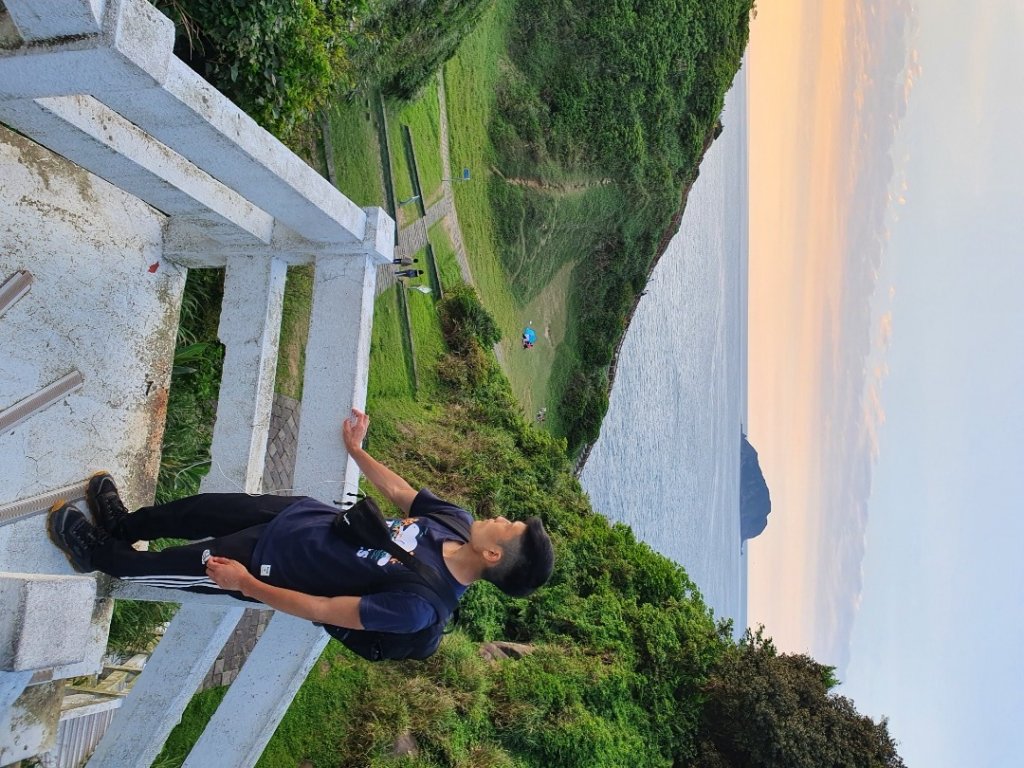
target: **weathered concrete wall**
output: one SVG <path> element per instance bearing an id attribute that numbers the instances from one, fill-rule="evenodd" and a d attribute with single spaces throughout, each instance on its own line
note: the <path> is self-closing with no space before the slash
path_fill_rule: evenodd
<path id="1" fill-rule="evenodd" d="M 20 268 L 32 272 L 33 288 L 0 318 L 0 409 L 6 408 L 76 368 L 85 380 L 77 391 L 0 436 L 0 505 L 80 481 L 101 467 L 117 475 L 130 504 L 150 501 L 158 463 L 184 270 L 161 260 L 163 214 L 25 138 L 0 126 L 0 282 Z M 0 555 L 0 569 L 26 570 L 24 563 L 10 562 Z"/>

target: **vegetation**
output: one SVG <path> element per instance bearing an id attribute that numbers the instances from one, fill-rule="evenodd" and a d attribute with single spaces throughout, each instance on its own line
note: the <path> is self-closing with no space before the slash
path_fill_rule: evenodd
<path id="1" fill-rule="evenodd" d="M 475 180 L 454 190 L 475 283 L 509 339 L 503 361 L 524 408 L 549 405 L 545 428 L 566 437 L 573 455 L 596 436 L 607 405 L 608 368 L 625 324 L 705 149 L 715 134 L 724 95 L 736 71 L 746 42 L 751 0 L 716 3 L 656 0 L 638 4 L 597 4 L 580 1 L 498 0 L 445 69 L 453 168 L 472 167 Z M 544 322 L 546 340 L 528 355 L 513 353 L 519 329 L 531 321 Z"/>
<path id="2" fill-rule="evenodd" d="M 462 282 L 461 272 L 456 253 L 443 220 L 433 224 L 428 233 L 428 239 L 431 244 L 442 288 L 446 291 Z"/>
<path id="3" fill-rule="evenodd" d="M 267 128 L 284 135 L 334 99 L 377 88 L 390 95 L 408 99 L 433 77 L 440 65 L 451 55 L 463 34 L 472 27 L 484 6 L 484 0 L 154 0 L 155 4 L 177 24 L 176 52 L 201 74 Z"/>
<path id="4" fill-rule="evenodd" d="M 682 568 L 638 541 L 629 528 L 596 515 L 569 469 L 569 449 L 593 437 L 606 407 L 608 361 L 628 310 L 710 134 L 745 40 L 749 0 L 657 2 L 602 6 L 581 1 L 497 0 L 445 72 L 452 127 L 454 168 L 473 167 L 475 181 L 455 188 L 479 293 L 462 283 L 451 241 L 441 224 L 429 231 L 432 248 L 418 254 L 421 269 L 435 257 L 446 298 L 396 288 L 379 295 L 375 307 L 368 400 L 371 452 L 415 485 L 428 485 L 480 515 L 542 516 L 555 542 L 558 563 L 550 585 L 528 599 L 511 599 L 482 582 L 464 598 L 459 626 L 427 663 L 368 664 L 331 641 L 260 758 L 261 766 L 312 764 L 346 766 L 694 766 L 871 765 L 902 766 L 884 720 L 876 724 L 833 693 L 834 672 L 806 657 L 780 655 L 760 633 L 735 642 L 729 625 L 717 622 Z M 269 1 L 251 4 L 254 13 L 316 12 L 328 29 L 339 8 L 350 14 L 333 67 L 350 67 L 360 53 L 375 49 L 371 79 L 390 92 L 408 95 L 430 80 L 441 58 L 484 9 L 483 2 L 388 0 L 359 3 L 308 1 L 281 9 Z M 215 341 L 218 273 L 190 275 L 170 409 L 168 424 L 169 465 L 161 494 L 193 490 L 188 448 L 200 456 L 219 376 L 220 349 Z M 558 372 L 560 437 L 532 427 L 491 349 L 552 286 L 572 286 Z M 362 188 L 360 202 L 375 202 L 382 176 L 368 171 L 378 128 L 366 103 L 351 101 L 331 111 L 331 141 L 363 145 L 334 155 L 337 177 Z M 197 695 L 155 765 L 179 765 L 224 692 L 220 689 Z M 527 643 L 532 651 L 519 660 L 485 661 L 479 645 L 498 639 Z M 307 299 L 300 272 L 288 274 L 295 307 L 290 336 L 300 336 Z M 258 79 L 245 85 L 256 113 L 269 124 L 302 110 L 261 113 Z M 405 733 L 416 739 L 417 755 L 394 755 L 394 740 Z M 232 62 L 225 39 L 214 40 L 206 26 L 209 47 Z M 426 106 L 406 124 L 430 117 Z M 391 103 L 392 113 L 420 109 Z M 233 4 L 209 12 L 224 15 Z"/>
<path id="5" fill-rule="evenodd" d="M 399 201 L 411 199 L 415 193 L 421 195 L 423 207 L 427 207 L 440 198 L 442 174 L 439 151 L 439 109 L 436 78 L 432 78 L 426 85 L 419 97 L 413 101 L 390 100 L 387 105 L 389 116 L 388 128 L 391 151 L 392 173 L 395 185 L 395 194 Z M 419 188 L 413 188 L 414 171 L 412 162 L 415 157 Z"/>
<path id="6" fill-rule="evenodd" d="M 704 687 L 708 702 L 702 716 L 701 740 L 696 768 L 742 765 L 754 768 L 853 768 L 867 765 L 880 768 L 903 768 L 904 764 L 898 754 L 885 719 L 877 723 L 857 712 L 851 700 L 829 692 L 838 684 L 832 667 L 824 666 L 805 655 L 780 655 L 760 630 L 756 633 L 748 632 L 743 642 L 727 649 Z"/>
<path id="7" fill-rule="evenodd" d="M 327 112 L 327 121 L 336 185 L 359 206 L 383 205 L 385 200 L 384 181 L 382 176 L 380 147 L 377 139 L 378 132 L 371 97 L 362 96 L 351 100 L 338 100 L 331 104 Z"/>
<path id="8" fill-rule="evenodd" d="M 198 492 L 200 481 L 209 469 L 209 453 L 220 385 L 223 348 L 218 340 L 217 331 L 223 294 L 223 270 L 191 269 L 188 274 L 180 311 L 178 337 L 168 403 L 161 463 L 156 495 L 157 502 L 161 503 Z"/>

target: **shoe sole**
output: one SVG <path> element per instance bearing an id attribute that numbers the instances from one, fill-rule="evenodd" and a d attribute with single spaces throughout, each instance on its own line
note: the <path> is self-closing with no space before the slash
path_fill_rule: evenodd
<path id="1" fill-rule="evenodd" d="M 68 561 L 72 568 L 77 573 L 88 573 L 92 571 L 84 571 L 76 564 L 71 555 L 66 549 L 55 527 L 55 518 L 61 511 L 69 506 L 67 499 L 61 499 L 51 504 L 47 518 L 47 529 L 50 539 L 65 557 Z"/>

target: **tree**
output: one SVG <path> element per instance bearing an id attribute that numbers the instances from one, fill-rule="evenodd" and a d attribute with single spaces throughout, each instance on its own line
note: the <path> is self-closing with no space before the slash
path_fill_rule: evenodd
<path id="1" fill-rule="evenodd" d="M 805 655 L 779 654 L 760 629 L 724 653 L 704 687 L 707 698 L 698 739 L 697 768 L 726 768 L 737 765 L 746 768 L 905 768 L 885 718 L 878 722 L 857 712 L 851 699 L 829 692 L 837 683 L 833 669 Z"/>

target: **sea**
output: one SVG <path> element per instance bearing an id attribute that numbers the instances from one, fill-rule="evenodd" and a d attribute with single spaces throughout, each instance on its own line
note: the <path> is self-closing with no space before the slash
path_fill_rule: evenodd
<path id="1" fill-rule="evenodd" d="M 747 557 L 740 535 L 739 503 L 741 434 L 747 431 L 747 275 L 748 225 L 746 61 L 726 97 L 721 119 L 724 129 L 705 155 L 678 230 L 654 271 L 624 339 L 609 404 L 600 435 L 581 472 L 581 482 L 597 511 L 631 526 L 638 538 L 684 567 L 718 618 L 732 618 L 737 636 L 747 625 Z"/>

